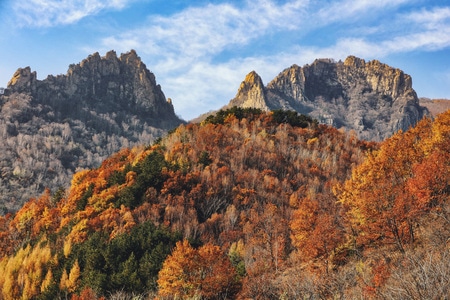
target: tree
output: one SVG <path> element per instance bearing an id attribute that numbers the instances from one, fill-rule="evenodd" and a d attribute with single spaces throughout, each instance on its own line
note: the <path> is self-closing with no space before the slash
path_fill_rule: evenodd
<path id="1" fill-rule="evenodd" d="M 64 269 L 61 277 L 59 286 L 60 290 L 67 290 L 67 283 L 69 279 L 66 269 L 65 271 Z"/>
<path id="2" fill-rule="evenodd" d="M 318 194 L 315 199 L 306 198 L 301 200 L 297 208 L 293 213 L 292 219 L 290 224 L 292 244 L 297 248 L 303 260 L 308 261 L 312 259 L 322 258 L 327 265 L 328 259 L 334 251 L 342 242 L 344 238 L 344 231 L 339 219 L 339 210 L 335 203 L 335 198 L 331 195 Z"/>
<path id="3" fill-rule="evenodd" d="M 119 271 L 111 276 L 112 284 L 119 289 L 121 288 L 128 292 L 131 292 L 140 290 L 142 286 L 141 280 L 138 274 L 139 269 L 135 254 L 132 252 L 127 260 L 120 264 Z"/>
<path id="4" fill-rule="evenodd" d="M 41 293 L 45 292 L 54 282 L 53 273 L 51 269 L 49 269 L 41 285 Z"/>
<path id="5" fill-rule="evenodd" d="M 399 251 L 404 252 L 404 243 L 412 241 L 414 237 L 410 207 L 414 205 L 406 194 L 405 183 L 412 174 L 412 165 L 418 161 L 420 154 L 414 146 L 417 140 L 414 133 L 410 131 L 404 134 L 400 132 L 384 142 L 379 151 L 371 153 L 364 162 L 353 170 L 352 178 L 346 182 L 342 190 L 338 193 L 340 202 L 346 207 L 347 211 L 345 218 L 352 229 L 356 239 L 361 244 L 384 243 L 393 243 Z"/>
<path id="6" fill-rule="evenodd" d="M 381 290 L 381 296 L 385 299 L 446 299 L 450 293 L 450 261 L 450 253 L 448 249 L 440 249 L 437 251 L 434 249 L 427 249 L 426 253 L 417 252 L 404 256 L 399 266 L 395 269 L 385 285 Z"/>
<path id="7" fill-rule="evenodd" d="M 82 290 L 79 296 L 75 294 L 72 295 L 71 300 L 105 300 L 105 298 L 103 297 L 98 298 L 95 292 L 95 291 L 88 287 Z"/>
<path id="8" fill-rule="evenodd" d="M 158 295 L 162 297 L 170 297 L 186 299 L 198 296 L 207 299 L 222 299 L 232 297 L 237 291 L 238 284 L 235 271 L 231 263 L 218 246 L 207 244 L 197 249 L 192 248 L 187 240 L 183 240 L 182 242 L 178 242 L 173 252 L 165 261 L 159 274 L 158 283 Z"/>
<path id="9" fill-rule="evenodd" d="M 78 287 L 80 276 L 80 267 L 78 261 L 79 260 L 76 260 L 71 269 L 69 273 L 68 279 L 65 284 L 65 286 L 70 293 L 74 292 Z"/>
<path id="10" fill-rule="evenodd" d="M 198 253 L 200 261 L 201 274 L 201 296 L 207 299 L 222 299 L 231 298 L 237 291 L 238 284 L 235 270 L 227 256 L 225 256 L 220 247 L 208 243 L 198 249 Z"/>
<path id="11" fill-rule="evenodd" d="M 262 273 L 271 272 L 277 273 L 282 270 L 287 254 L 288 243 L 289 241 L 288 227 L 285 220 L 283 219 L 281 209 L 271 203 L 267 203 L 262 208 L 255 204 L 253 209 L 250 210 L 249 217 L 243 228 L 243 232 L 246 237 L 245 242 L 246 254 L 246 268 L 248 273 L 257 275 Z"/>
<path id="12" fill-rule="evenodd" d="M 192 248 L 187 240 L 183 240 L 182 242 L 177 242 L 176 246 L 172 254 L 164 261 L 163 266 L 158 275 L 158 295 L 165 297 L 171 296 L 175 298 L 179 297 L 183 299 L 196 296 L 200 293 L 200 284 L 198 281 L 198 275 L 195 274 L 199 268 L 198 255 L 196 250 Z"/>
<path id="13" fill-rule="evenodd" d="M 406 243 L 412 243 L 415 239 L 415 231 L 422 217 L 432 211 L 436 212 L 443 211 L 442 205 L 448 198 L 449 191 L 448 184 L 450 176 L 449 152 L 450 134 L 450 111 L 441 115 L 432 123 L 427 119 L 422 120 L 417 126 L 404 133 L 400 132 L 383 142 L 379 150 L 370 154 L 364 162 L 353 170 L 352 176 L 337 193 L 340 201 L 346 209 L 345 218 L 350 229 L 359 245 L 384 244 L 394 244 L 399 251 L 404 252 Z"/>

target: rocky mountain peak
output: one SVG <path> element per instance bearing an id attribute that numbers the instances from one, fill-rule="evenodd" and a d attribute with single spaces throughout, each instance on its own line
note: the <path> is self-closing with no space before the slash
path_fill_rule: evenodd
<path id="1" fill-rule="evenodd" d="M 165 96 L 160 87 L 156 82 L 154 74 L 150 72 L 135 51 L 131 50 L 117 58 L 116 51 L 109 51 L 105 56 L 101 57 L 98 52 L 90 55 L 79 63 L 70 65 L 67 74 L 55 76 L 49 75 L 46 79 L 41 81 L 36 79 L 36 72 L 31 72 L 30 68 L 19 69 L 14 75 L 8 86 L 11 91 L 20 93 L 24 92 L 32 95 L 34 100 L 58 108 L 59 113 L 63 115 L 69 114 L 74 110 L 90 109 L 102 113 L 111 113 L 123 111 L 130 112 L 148 120 L 149 125 L 165 128 L 172 128 L 182 121 L 175 115 L 172 103 L 167 101 Z"/>
<path id="2" fill-rule="evenodd" d="M 155 78 L 134 50 L 118 56 L 113 50 L 102 57 L 97 53 L 90 55 L 79 63 L 70 65 L 65 75 L 49 76 L 43 80 L 37 80 L 36 73 L 31 71 L 30 67 L 18 69 L 8 84 L 8 92 L 0 95 L 0 136 L 3 143 L 0 143 L 0 162 L 2 166 L 2 177 L 0 181 L 0 214 L 4 209 L 13 210 L 31 197 L 41 193 L 46 186 L 55 192 L 59 187 L 69 185 L 71 177 L 77 169 L 84 169 L 98 167 L 102 160 L 121 149 L 141 145 L 148 145 L 169 130 L 184 122 L 175 115 L 172 100 L 166 98 Z"/>
<path id="3" fill-rule="evenodd" d="M 344 66 L 355 68 L 364 68 L 365 66 L 365 60 L 354 56 L 349 56 L 345 59 L 344 64 Z"/>
<path id="4" fill-rule="evenodd" d="M 366 63 L 363 59 L 358 58 L 351 56 L 345 60 L 344 65 L 347 69 L 347 72 L 358 72 L 365 77 L 370 86 L 373 91 L 388 95 L 394 98 L 398 97 L 398 96 L 409 92 L 413 92 L 412 85 L 412 80 L 410 76 L 406 74 L 400 69 L 394 68 L 377 60 L 373 60 Z"/>
<path id="5" fill-rule="evenodd" d="M 121 54 L 120 59 L 123 62 L 127 64 L 133 64 L 137 66 L 140 64 L 142 64 L 142 62 L 140 58 L 137 54 L 135 50 L 134 50 L 129 51 L 129 52 Z"/>
<path id="6" fill-rule="evenodd" d="M 88 56 L 87 58 L 83 60 L 78 64 L 74 64 L 70 65 L 68 71 L 67 76 L 80 75 L 90 75 L 98 77 L 114 75 L 120 74 L 120 62 L 117 57 L 115 51 L 110 51 L 104 56 L 106 57 L 101 57 L 98 52 Z"/>
<path id="7" fill-rule="evenodd" d="M 369 61 L 349 55 L 344 62 L 326 58 L 322 59 L 316 59 L 312 64 L 301 67 L 294 65 L 284 70 L 265 87 L 256 82 L 254 72 L 250 73 L 242 83 L 235 98 L 231 100 L 229 106 L 255 107 L 273 110 L 278 109 L 287 109 L 310 115 L 323 123 L 356 131 L 360 138 L 371 140 L 381 140 L 400 130 L 406 130 L 427 114 L 427 109 L 420 106 L 417 96 L 412 87 L 412 78 L 399 69 L 391 67 L 376 60 Z"/>
<path id="8" fill-rule="evenodd" d="M 269 109 L 266 103 L 267 101 L 265 94 L 265 90 L 264 85 L 260 76 L 254 71 L 247 74 L 244 80 L 241 84 L 237 93 L 236 97 L 230 102 L 229 106 L 251 107 L 258 108 L 263 110 L 267 110 Z"/>
<path id="9" fill-rule="evenodd" d="M 30 67 L 28 66 L 24 68 L 19 68 L 14 74 L 10 81 L 8 83 L 7 87 L 12 90 L 19 92 L 24 92 L 29 91 L 27 92 L 35 91 L 36 87 L 36 85 L 37 75 L 35 71 L 32 72 Z"/>

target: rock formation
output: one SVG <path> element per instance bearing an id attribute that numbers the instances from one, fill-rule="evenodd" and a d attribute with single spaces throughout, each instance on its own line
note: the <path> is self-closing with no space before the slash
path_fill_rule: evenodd
<path id="1" fill-rule="evenodd" d="M 29 94 L 39 103 L 49 105 L 57 111 L 62 117 L 72 115 L 74 111 L 93 110 L 99 113 L 116 114 L 120 117 L 122 111 L 133 114 L 146 121 L 149 125 L 166 129 L 172 128 L 180 124 L 180 119 L 175 115 L 173 106 L 165 97 L 160 86 L 156 84 L 155 76 L 149 71 L 134 50 L 117 57 L 115 51 L 110 51 L 103 57 L 96 53 L 83 60 L 80 64 L 71 64 L 66 75 L 55 76 L 51 75 L 42 81 L 36 80 L 36 72 L 31 72 L 29 67 L 17 70 L 7 87 L 10 92 L 25 93 Z"/>
<path id="2" fill-rule="evenodd" d="M 166 100 L 165 96 L 152 74 L 133 50 L 117 57 L 116 52 L 112 51 L 101 57 L 97 52 L 77 64 L 70 65 L 66 75 L 50 76 L 43 80 L 37 80 L 36 74 L 29 67 L 18 69 L 8 84 L 6 91 L 0 98 L 0 135 L 2 139 L 0 146 L 0 214 L 6 210 L 13 210 L 32 197 L 36 197 L 47 187 L 54 191 L 61 187 L 67 187 L 70 183 L 71 177 L 77 169 L 95 168 L 106 158 L 122 148 L 149 144 L 169 130 L 184 122 L 175 115 L 172 101 Z"/>
<path id="3" fill-rule="evenodd" d="M 258 107 L 266 110 L 283 109 L 288 109 L 307 114 L 323 123 L 350 130 L 354 130 L 360 138 L 370 140 L 383 140 L 399 130 L 407 130 L 410 126 L 414 126 L 428 112 L 426 108 L 420 106 L 417 96 L 412 87 L 412 78 L 400 70 L 391 67 L 376 60 L 366 62 L 362 59 L 350 55 L 344 62 L 336 62 L 330 59 L 317 59 L 313 64 L 302 67 L 294 65 L 283 71 L 265 87 L 257 80 L 259 76 L 254 72 L 250 73 L 243 82 L 235 98 L 231 100 L 228 106 Z"/>
<path id="4" fill-rule="evenodd" d="M 247 75 L 245 79 L 241 84 L 237 94 L 236 98 L 230 102 L 230 106 L 238 106 L 246 108 L 248 107 L 252 107 L 264 110 L 267 110 L 268 108 L 266 104 L 267 100 L 265 94 L 265 89 L 262 80 L 258 74 L 254 70 Z"/>

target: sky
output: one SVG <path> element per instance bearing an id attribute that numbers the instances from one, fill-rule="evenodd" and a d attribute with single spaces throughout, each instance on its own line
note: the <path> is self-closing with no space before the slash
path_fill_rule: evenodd
<path id="1" fill-rule="evenodd" d="M 250 71 L 257 71 L 265 85 L 287 68 L 294 64 L 301 66 L 312 63 L 316 58 L 331 58 L 342 61 L 351 54 L 369 61 L 375 59 L 399 69 L 412 76 L 413 86 L 419 97 L 450 99 L 450 0 L 253 0 L 200 0 L 196 1 L 176 0 L 0 0 L 0 87 L 5 87 L 18 68 L 30 66 L 41 81 L 49 75 L 66 74 L 69 64 L 80 62 L 89 55 L 97 52 L 102 56 L 112 49 L 119 55 L 134 49 L 155 77 L 167 98 L 171 98 L 177 115 L 187 121 L 209 111 L 219 109 L 235 96 L 241 82 Z"/>

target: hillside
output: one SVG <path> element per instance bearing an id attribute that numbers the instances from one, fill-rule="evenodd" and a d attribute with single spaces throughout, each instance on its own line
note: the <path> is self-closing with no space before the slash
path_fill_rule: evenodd
<path id="1" fill-rule="evenodd" d="M 301 67 L 294 65 L 286 69 L 265 86 L 260 77 L 255 71 L 249 73 L 241 84 L 235 98 L 230 101 L 227 107 L 253 107 L 265 110 L 283 109 L 294 110 L 300 113 L 309 115 L 323 123 L 339 128 L 355 131 L 359 138 L 368 140 L 381 141 L 391 136 L 399 130 L 406 130 L 413 126 L 429 112 L 425 107 L 420 106 L 416 93 L 412 87 L 412 78 L 401 70 L 394 68 L 375 60 L 367 62 L 361 59 L 350 55 L 344 62 L 337 62 L 331 59 L 317 59 L 312 64 Z"/>
<path id="2" fill-rule="evenodd" d="M 44 80 L 38 80 L 36 74 L 28 67 L 17 70 L 0 99 L 0 131 L 2 142 L 0 148 L 1 177 L 0 182 L 0 208 L 2 212 L 15 210 L 31 197 L 40 194 L 46 187 L 54 191 L 61 187 L 67 188 L 74 173 L 81 169 L 98 167 L 105 158 L 123 148 L 141 144 L 148 144 L 183 122 L 175 115 L 173 106 L 165 97 L 153 74 L 149 71 L 134 51 L 129 52 L 117 57 L 115 51 L 110 51 L 102 58 L 97 52 L 78 64 L 71 65 L 66 75 L 49 76 Z"/>
<path id="3" fill-rule="evenodd" d="M 435 116 L 446 111 L 450 109 L 450 100 L 448 99 L 435 99 L 425 98 L 421 97 L 423 98 L 419 98 L 419 101 L 420 105 L 426 107 L 432 116 Z"/>
<path id="4" fill-rule="evenodd" d="M 449 292 L 447 284 L 450 278 L 447 241 L 449 237 L 450 112 L 441 115 L 434 121 L 425 118 L 409 131 L 397 134 L 381 143 L 365 142 L 331 127 L 318 124 L 308 117 L 287 111 L 262 112 L 256 109 L 233 108 L 210 117 L 201 124 L 182 125 L 151 146 L 123 150 L 106 159 L 99 168 L 75 173 L 69 190 L 52 194 L 48 192 L 28 202 L 15 214 L 0 218 L 0 274 L 0 289 L 5 299 L 50 299 L 69 297 L 73 299 L 93 299 L 126 293 L 164 299 L 173 297 L 214 299 L 345 298 L 444 298 Z M 423 282 L 415 284 L 416 278 L 423 278 Z"/>

